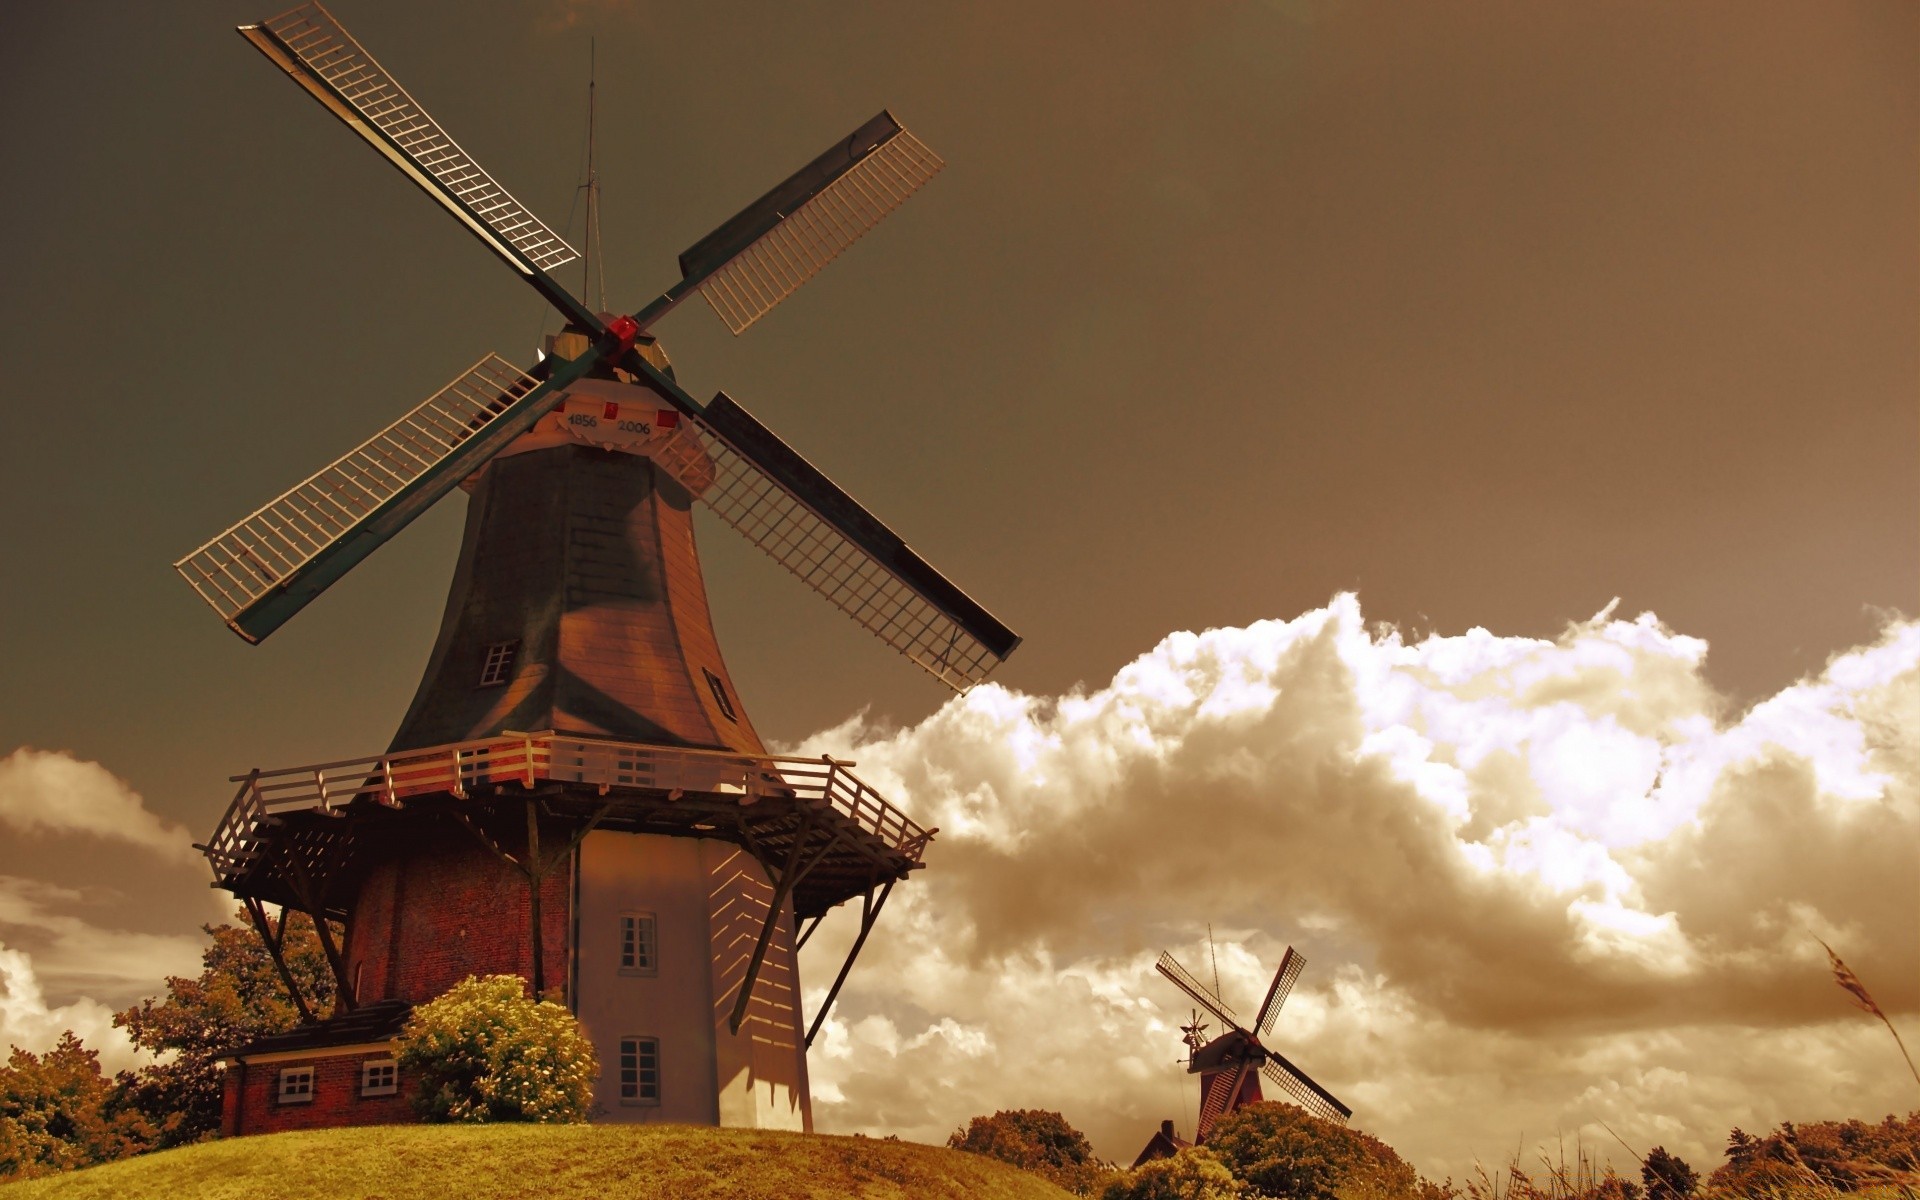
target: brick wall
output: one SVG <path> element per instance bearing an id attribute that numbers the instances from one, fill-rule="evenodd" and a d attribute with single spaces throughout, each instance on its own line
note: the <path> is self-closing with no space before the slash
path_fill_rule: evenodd
<path id="1" fill-rule="evenodd" d="M 416 1121 L 410 1102 L 415 1086 L 404 1071 L 399 1076 L 399 1093 L 389 1096 L 361 1097 L 360 1092 L 362 1064 L 368 1060 L 392 1058 L 391 1052 L 362 1050 L 343 1055 L 262 1062 L 228 1068 L 223 1095 L 223 1136 L 250 1135 L 293 1130 Z M 312 1101 L 282 1105 L 278 1099 L 279 1074 L 283 1068 L 314 1068 L 314 1093 Z"/>
<path id="2" fill-rule="evenodd" d="M 363 1004 L 384 998 L 417 1003 L 432 999 L 468 975 L 515 974 L 531 979 L 532 960 L 528 882 L 516 867 L 502 861 L 465 831 L 449 824 L 447 837 L 381 862 L 370 871 L 355 902 L 349 927 L 348 978 L 358 980 L 358 998 Z M 542 954 L 547 988 L 563 987 L 568 977 L 570 866 L 564 862 L 545 877 L 542 886 Z M 571 829 L 556 822 L 542 827 L 543 854 L 564 846 Z"/>

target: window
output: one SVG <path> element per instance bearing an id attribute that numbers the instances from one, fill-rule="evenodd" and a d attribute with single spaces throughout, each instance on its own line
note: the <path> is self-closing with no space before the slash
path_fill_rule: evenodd
<path id="1" fill-rule="evenodd" d="M 314 1097 L 314 1069 L 310 1067 L 281 1069 L 278 1076 L 278 1102 L 283 1104 L 310 1103 Z"/>
<path id="2" fill-rule="evenodd" d="M 738 718 L 723 682 L 713 671 L 703 668 L 703 673 L 711 691 L 723 715 L 731 722 L 737 723 Z"/>
<path id="3" fill-rule="evenodd" d="M 620 946 L 619 971 L 628 974 L 655 974 L 657 969 L 656 920 L 652 913 L 627 913 L 620 916 Z"/>
<path id="4" fill-rule="evenodd" d="M 620 1040 L 619 1073 L 620 1100 L 623 1104 L 644 1105 L 656 1105 L 660 1102 L 659 1039 L 642 1037 L 625 1037 Z"/>
<path id="5" fill-rule="evenodd" d="M 361 1097 L 389 1096 L 397 1094 L 397 1064 L 391 1060 L 369 1060 L 363 1063 L 360 1093 Z"/>
<path id="6" fill-rule="evenodd" d="M 518 640 L 489 644 L 485 654 L 479 683 L 481 687 L 501 686 L 508 682 L 520 645 Z"/>

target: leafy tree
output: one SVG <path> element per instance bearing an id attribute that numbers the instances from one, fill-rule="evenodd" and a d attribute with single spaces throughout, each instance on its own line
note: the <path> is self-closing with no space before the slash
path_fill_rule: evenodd
<path id="1" fill-rule="evenodd" d="M 1797 1125 L 1786 1121 L 1766 1136 L 1757 1138 L 1735 1129 L 1728 1139 L 1727 1162 L 1712 1173 L 1706 1184 L 1714 1191 L 1754 1195 L 1777 1189 L 1805 1189 L 1811 1184 L 1840 1192 L 1857 1191 L 1878 1184 L 1909 1187 L 1920 1170 L 1920 1110 L 1902 1119 L 1889 1116 L 1875 1126 L 1858 1120 L 1816 1122 Z"/>
<path id="2" fill-rule="evenodd" d="M 1370 1195 L 1439 1195 L 1442 1189 L 1426 1182 L 1386 1144 L 1366 1134 L 1318 1118 L 1291 1104 L 1265 1101 L 1242 1107 L 1212 1127 L 1206 1145 L 1238 1179 L 1273 1200 L 1335 1200 L 1340 1192 L 1363 1192 Z"/>
<path id="3" fill-rule="evenodd" d="M 97 1052 L 88 1049 L 68 1030 L 53 1048 L 40 1057 L 15 1046 L 0 1076 L 0 1179 L 32 1177 L 97 1164 L 138 1152 L 152 1140 L 156 1132 L 140 1113 L 129 1109 L 114 1082 L 101 1074 Z"/>
<path id="4" fill-rule="evenodd" d="M 197 978 L 168 977 L 164 999 L 148 999 L 115 1015 L 114 1025 L 125 1028 L 135 1045 L 160 1055 L 160 1061 L 139 1071 L 129 1084 L 130 1100 L 154 1123 L 160 1148 L 196 1141 L 218 1129 L 221 1109 L 221 1059 L 235 1048 L 258 1037 L 291 1029 L 300 1021 L 299 1013 L 257 932 L 249 925 L 202 926 L 214 940 L 203 954 L 203 970 Z M 282 957 L 316 1017 L 328 1016 L 334 999 L 334 979 L 311 920 L 303 913 L 288 911 Z"/>
<path id="5" fill-rule="evenodd" d="M 1110 1179 L 1101 1195 L 1101 1200 L 1235 1200 L 1249 1193 L 1220 1160 L 1204 1147 L 1185 1147 L 1171 1157 L 1150 1161 Z"/>
<path id="6" fill-rule="evenodd" d="M 1685 1200 L 1693 1194 L 1699 1182 L 1699 1176 L 1686 1161 L 1666 1151 L 1663 1146 L 1655 1146 L 1648 1154 L 1640 1172 L 1649 1200 Z"/>
<path id="7" fill-rule="evenodd" d="M 573 1015 L 561 1004 L 529 998 L 524 980 L 514 974 L 469 978 L 414 1010 L 398 1040 L 398 1065 L 421 1080 L 413 1105 L 425 1120 L 475 1123 L 509 1121 L 552 1123 L 587 1121 L 592 1107 L 592 1089 L 599 1070 L 593 1047 Z"/>
<path id="8" fill-rule="evenodd" d="M 1071 1126 L 1060 1113 L 1042 1110 L 1001 1110 L 990 1116 L 975 1116 L 966 1127 L 956 1130 L 946 1142 L 949 1148 L 993 1157 L 1032 1172 L 1077 1195 L 1090 1195 L 1108 1175 L 1110 1168 L 1096 1159 L 1085 1135 Z"/>

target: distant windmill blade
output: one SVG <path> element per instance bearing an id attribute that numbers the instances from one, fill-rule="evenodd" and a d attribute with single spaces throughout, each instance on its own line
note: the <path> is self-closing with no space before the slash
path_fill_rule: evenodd
<path id="1" fill-rule="evenodd" d="M 1270 1032 L 1279 1012 L 1305 965 L 1304 957 L 1289 946 L 1260 1009 L 1256 1024 L 1257 1032 L 1263 1036 Z"/>
<path id="2" fill-rule="evenodd" d="M 390 426 L 174 564 L 181 576 L 246 641 L 258 643 L 531 426 L 560 399 L 562 390 L 594 366 L 600 351 L 592 349 L 575 360 L 557 360 L 543 383 L 491 353 Z"/>
<path id="3" fill-rule="evenodd" d="M 1163 952 L 1156 964 L 1156 970 L 1185 992 L 1197 1003 L 1212 1013 L 1232 1029 L 1241 1028 L 1241 1023 L 1231 1008 L 1215 995 L 1173 958 L 1170 953 Z"/>
<path id="4" fill-rule="evenodd" d="M 1303 1073 L 1283 1056 L 1269 1051 L 1269 1059 L 1261 1065 L 1262 1073 L 1304 1109 L 1316 1116 L 1343 1125 L 1350 1119 L 1352 1110 Z"/>
<path id="5" fill-rule="evenodd" d="M 963 691 L 979 682 L 1019 645 L 1018 637 L 917 554 L 894 533 L 723 392 L 701 413 L 687 412 L 713 465 L 714 481 L 697 495 L 723 520 L 866 629 L 956 691 Z"/>
<path id="6" fill-rule="evenodd" d="M 856 241 L 934 176 L 945 164 L 885 110 L 683 253 L 679 260 L 684 277 L 676 292 L 697 288 L 736 336 L 744 331 Z"/>
<path id="7" fill-rule="evenodd" d="M 319 3 L 309 3 L 256 25 L 239 27 L 239 33 L 458 219 L 464 226 L 537 288 L 570 322 L 598 334 L 599 318 L 550 277 L 549 272 L 579 257 L 573 248 L 523 206 L 478 165 Z"/>
<path id="8" fill-rule="evenodd" d="M 1232 1110 L 1243 1087 L 1247 1076 L 1254 1067 L 1254 1059 L 1246 1058 L 1241 1060 L 1232 1071 L 1222 1070 L 1213 1074 L 1196 1121 L 1196 1139 L 1203 1140 L 1217 1121 Z"/>

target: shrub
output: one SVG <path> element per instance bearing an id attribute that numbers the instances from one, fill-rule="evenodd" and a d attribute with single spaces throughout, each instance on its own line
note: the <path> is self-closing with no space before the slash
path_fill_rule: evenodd
<path id="1" fill-rule="evenodd" d="M 424 1120 L 473 1123 L 507 1121 L 553 1123 L 586 1121 L 592 1107 L 592 1090 L 599 1068 L 593 1049 L 574 1017 L 560 1004 L 528 998 L 524 981 L 514 974 L 469 978 L 414 1010 L 398 1040 L 398 1065 L 420 1081 L 413 1105 Z"/>
<path id="2" fill-rule="evenodd" d="M 1642 1166 L 1642 1178 L 1648 1200 L 1685 1200 L 1693 1194 L 1698 1184 L 1698 1175 L 1685 1160 L 1671 1154 L 1662 1146 L 1655 1146 L 1648 1154 Z"/>
<path id="3" fill-rule="evenodd" d="M 1712 1191 L 1754 1195 L 1772 1188 L 1816 1186 L 1849 1193 L 1877 1185 L 1911 1186 L 1920 1170 L 1920 1110 L 1900 1120 L 1890 1115 L 1875 1126 L 1858 1120 L 1814 1122 L 1796 1125 L 1786 1121 L 1766 1136 L 1757 1138 L 1736 1128 L 1729 1134 L 1726 1163 L 1713 1172 L 1707 1183 Z"/>
<path id="4" fill-rule="evenodd" d="M 1171 1157 L 1151 1161 L 1111 1179 L 1101 1194 L 1101 1200 L 1234 1200 L 1247 1194 L 1243 1186 L 1220 1160 L 1204 1147 L 1186 1147 Z"/>
<path id="5" fill-rule="evenodd" d="M 1318 1118 L 1291 1104 L 1269 1101 L 1246 1105 L 1214 1125 L 1206 1144 L 1236 1178 L 1274 1200 L 1334 1200 L 1342 1192 L 1379 1196 L 1416 1196 L 1439 1190 L 1428 1184 L 1386 1144 L 1363 1133 Z"/>
<path id="6" fill-rule="evenodd" d="M 1071 1126 L 1060 1113 L 1041 1110 L 1001 1110 L 990 1116 L 974 1116 L 966 1127 L 956 1130 L 946 1142 L 949 1148 L 992 1157 L 1032 1172 L 1077 1195 L 1091 1195 L 1111 1170 L 1095 1158 L 1086 1136 Z"/>
<path id="7" fill-rule="evenodd" d="M 49 1174 L 117 1159 L 144 1149 L 156 1136 L 153 1126 L 125 1103 L 125 1076 L 110 1081 L 100 1072 L 97 1053 L 86 1048 L 69 1030 L 42 1056 L 14 1047 L 5 1067 L 0 1067 L 0 1180 Z"/>

